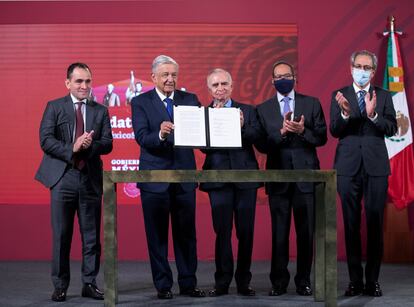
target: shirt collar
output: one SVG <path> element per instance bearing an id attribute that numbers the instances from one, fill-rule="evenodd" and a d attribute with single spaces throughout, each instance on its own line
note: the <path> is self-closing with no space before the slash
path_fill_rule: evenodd
<path id="1" fill-rule="evenodd" d="M 223 107 L 232 107 L 232 101 L 230 97 L 223 105 Z M 212 106 L 215 107 L 215 105 L 216 105 L 214 100 L 213 99 Z"/>
<path id="2" fill-rule="evenodd" d="M 357 93 L 362 90 L 366 91 L 364 92 L 369 92 L 370 87 L 370 83 L 367 84 L 365 88 L 361 89 L 354 83 L 353 82 L 353 86 L 355 93 Z"/>
<path id="3" fill-rule="evenodd" d="M 71 94 L 70 94 L 73 104 L 80 102 L 87 104 L 85 103 L 87 103 L 87 99 L 79 100 Z"/>
<path id="4" fill-rule="evenodd" d="M 287 96 L 288 97 L 293 101 L 294 99 L 295 92 L 293 89 Z M 279 102 L 282 101 L 283 98 L 285 97 L 287 97 L 283 95 L 278 92 L 277 93 L 277 98 Z"/>
<path id="5" fill-rule="evenodd" d="M 167 96 L 166 96 L 162 93 L 159 91 L 157 87 L 155 87 L 156 92 L 161 100 L 162 101 L 164 101 Z M 173 101 L 174 97 L 174 90 L 168 98 L 172 99 Z"/>

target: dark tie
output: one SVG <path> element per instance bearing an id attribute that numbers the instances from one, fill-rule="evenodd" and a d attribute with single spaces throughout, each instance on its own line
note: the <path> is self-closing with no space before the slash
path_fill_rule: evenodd
<path id="1" fill-rule="evenodd" d="M 289 101 L 290 103 L 290 97 L 286 97 L 288 96 L 285 97 L 281 100 L 284 102 L 283 113 L 282 115 L 284 116 L 287 113 L 291 111 Z"/>
<path id="2" fill-rule="evenodd" d="M 365 99 L 366 91 L 362 90 L 358 92 L 358 104 L 361 114 L 364 114 L 365 112 L 366 107 L 365 106 Z"/>
<path id="3" fill-rule="evenodd" d="M 166 108 L 169 115 L 170 119 L 173 119 L 173 101 L 172 99 L 167 97 L 167 98 L 164 99 L 164 102 L 166 102 Z"/>
<path id="4" fill-rule="evenodd" d="M 84 124 L 82 112 L 82 106 L 83 102 L 77 102 L 75 103 L 76 107 L 76 113 L 75 111 L 76 119 L 75 142 L 84 132 Z M 85 166 L 85 161 L 81 159 L 80 155 L 75 155 L 74 160 L 75 168 L 76 168 L 80 170 Z"/>

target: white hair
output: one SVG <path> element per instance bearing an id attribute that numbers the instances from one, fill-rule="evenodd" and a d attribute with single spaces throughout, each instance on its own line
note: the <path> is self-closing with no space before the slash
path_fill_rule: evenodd
<path id="1" fill-rule="evenodd" d="M 153 60 L 152 67 L 152 73 L 156 73 L 158 66 L 162 65 L 163 64 L 172 64 L 176 66 L 178 71 L 179 66 L 177 62 L 172 58 L 168 56 L 164 55 L 159 55 Z"/>
<path id="2" fill-rule="evenodd" d="M 232 79 L 231 74 L 227 71 L 223 69 L 219 68 L 215 68 L 208 73 L 207 78 L 207 85 L 209 88 L 209 80 L 211 77 L 213 75 L 217 73 L 224 73 L 227 77 L 228 80 L 231 85 L 232 83 Z"/>

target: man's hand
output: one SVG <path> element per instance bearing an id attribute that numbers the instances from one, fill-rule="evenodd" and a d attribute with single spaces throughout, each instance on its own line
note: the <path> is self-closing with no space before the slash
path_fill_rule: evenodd
<path id="1" fill-rule="evenodd" d="M 300 119 L 299 121 L 291 120 L 286 120 L 285 118 L 284 124 L 286 127 L 287 131 L 292 133 L 301 134 L 304 132 L 304 124 L 305 120 L 304 115 L 301 115 Z"/>
<path id="2" fill-rule="evenodd" d="M 377 92 L 373 91 L 372 98 L 369 92 L 365 95 L 365 99 L 366 111 L 368 117 L 372 118 L 375 116 L 376 100 L 376 93 Z"/>
<path id="3" fill-rule="evenodd" d="M 336 100 L 338 104 L 342 111 L 342 112 L 345 116 L 349 116 L 351 111 L 349 102 L 345 97 L 340 91 L 338 91 L 335 97 Z"/>
<path id="4" fill-rule="evenodd" d="M 291 117 L 293 113 L 291 112 L 287 112 L 284 116 L 283 124 L 281 129 L 280 130 L 281 135 L 284 136 L 286 135 L 288 131 L 287 126 L 287 122 L 291 120 Z"/>
<path id="5" fill-rule="evenodd" d="M 73 147 L 73 152 L 75 152 L 75 153 L 85 149 L 89 148 L 92 143 L 92 138 L 94 133 L 93 129 L 91 132 L 85 132 L 79 137 L 76 140 Z"/>
<path id="6" fill-rule="evenodd" d="M 173 123 L 168 121 L 163 121 L 160 126 L 160 135 L 162 139 L 166 139 L 171 132 L 173 131 L 174 127 Z"/>

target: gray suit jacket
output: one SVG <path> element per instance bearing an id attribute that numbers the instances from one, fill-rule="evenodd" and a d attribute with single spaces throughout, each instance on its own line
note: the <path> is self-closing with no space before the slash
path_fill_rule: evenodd
<path id="1" fill-rule="evenodd" d="M 75 113 L 71 97 L 70 95 L 48 102 L 44 112 L 39 131 L 40 143 L 44 155 L 35 177 L 39 181 L 47 187 L 52 188 L 62 177 L 68 167 L 72 167 L 73 163 L 73 138 L 75 118 Z M 89 131 L 94 130 L 93 140 L 91 146 L 82 153 L 83 159 L 85 159 L 89 175 L 94 189 L 97 193 L 102 194 L 102 162 L 100 155 L 107 154 L 112 151 L 112 135 L 108 111 L 106 107 L 93 101 L 88 101 L 86 105 L 86 120 L 85 131 Z"/>

